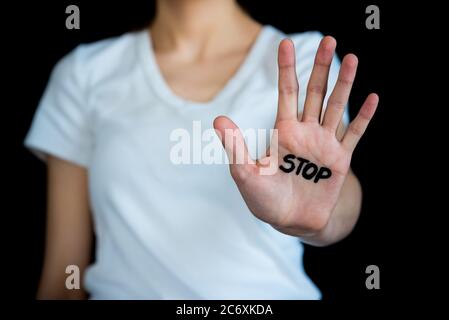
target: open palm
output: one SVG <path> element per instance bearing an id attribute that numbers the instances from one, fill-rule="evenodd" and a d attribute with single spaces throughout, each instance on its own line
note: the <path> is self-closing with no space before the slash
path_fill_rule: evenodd
<path id="1" fill-rule="evenodd" d="M 295 235 L 308 235 L 323 229 L 329 220 L 349 170 L 352 153 L 375 111 L 378 103 L 378 96 L 370 93 L 357 116 L 349 126 L 342 139 L 338 138 L 337 132 L 348 100 L 357 67 L 357 59 L 355 55 L 349 54 L 343 59 L 337 82 L 330 96 L 323 117 L 321 113 L 327 88 L 327 83 L 330 66 L 337 42 L 331 37 L 325 37 L 321 42 L 316 55 L 313 69 L 308 85 L 303 114 L 298 114 L 298 84 L 295 65 L 295 51 L 292 41 L 285 39 L 280 43 L 278 56 L 279 76 L 279 93 L 277 118 L 275 124 L 276 133 L 273 137 L 270 148 L 265 157 L 255 161 L 249 157 L 243 136 L 238 128 L 229 118 L 221 116 L 215 119 L 214 126 L 222 141 L 230 160 L 230 171 L 248 207 L 255 216 L 285 233 Z M 229 130 L 234 135 L 231 142 L 225 138 Z M 275 163 L 275 170 L 266 170 Z"/>

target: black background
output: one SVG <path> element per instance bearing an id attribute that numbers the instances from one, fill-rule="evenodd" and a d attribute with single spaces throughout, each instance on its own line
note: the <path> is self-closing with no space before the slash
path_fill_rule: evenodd
<path id="1" fill-rule="evenodd" d="M 265 24 L 270 24 L 288 33 L 315 30 L 334 36 L 338 42 L 337 52 L 340 57 L 349 52 L 357 54 L 359 58 L 359 70 L 350 101 L 350 114 L 353 118 L 367 94 L 377 92 L 380 96 L 380 106 L 368 130 L 354 153 L 352 167 L 361 182 L 364 192 L 363 208 L 360 219 L 353 233 L 346 239 L 337 244 L 324 248 L 315 248 L 307 246 L 305 254 L 306 271 L 321 290 L 325 300 L 350 301 L 354 299 L 382 299 L 396 294 L 394 290 L 400 277 L 394 273 L 393 257 L 397 257 L 403 249 L 394 224 L 403 213 L 395 193 L 405 182 L 398 179 L 397 171 L 391 164 L 401 145 L 399 134 L 391 124 L 400 112 L 395 99 L 399 89 L 392 90 L 392 84 L 404 77 L 391 62 L 395 32 L 392 16 L 392 8 L 383 1 L 356 1 L 352 2 L 332 1 L 283 1 L 240 1 L 254 18 Z M 6 7 L 3 11 L 5 19 L 9 18 L 4 52 L 17 62 L 5 66 L 11 73 L 8 77 L 9 86 L 7 103 L 8 111 L 12 113 L 4 125 L 12 151 L 5 175 L 12 177 L 6 198 L 11 206 L 4 206 L 7 214 L 14 221 L 1 226 L 7 236 L 6 247 L 11 256 L 7 261 L 8 275 L 6 280 L 12 284 L 8 291 L 11 296 L 29 299 L 34 298 L 41 269 L 44 245 L 45 224 L 45 165 L 23 148 L 23 140 L 52 68 L 59 59 L 80 43 L 90 42 L 145 26 L 153 16 L 154 6 L 152 1 L 60 1 L 50 2 L 29 2 Z M 79 5 L 81 15 L 81 30 L 67 30 L 65 26 L 65 7 L 71 4 Z M 365 26 L 365 7 L 374 3 L 380 7 L 381 30 L 367 30 Z M 381 290 L 367 290 L 365 286 L 365 268 L 372 264 L 378 265 L 381 272 Z"/>

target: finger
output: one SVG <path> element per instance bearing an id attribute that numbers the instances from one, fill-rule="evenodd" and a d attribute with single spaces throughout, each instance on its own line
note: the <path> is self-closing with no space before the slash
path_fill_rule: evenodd
<path id="1" fill-rule="evenodd" d="M 290 39 L 285 39 L 280 42 L 278 52 L 278 66 L 279 70 L 278 89 L 279 93 L 278 104 L 278 109 L 277 120 L 286 120 L 297 119 L 298 105 L 298 91 L 299 87 L 296 74 L 296 62 L 294 44 Z"/>
<path id="2" fill-rule="evenodd" d="M 250 156 L 243 136 L 237 125 L 230 119 L 224 116 L 220 116 L 215 119 L 213 124 L 227 154 L 229 160 L 232 177 L 241 179 L 245 178 L 252 173 L 256 166 L 254 161 Z"/>
<path id="3" fill-rule="evenodd" d="M 328 78 L 330 66 L 332 61 L 336 46 L 336 40 L 332 37 L 326 35 L 321 41 L 315 57 L 314 65 L 312 71 L 307 87 L 307 91 L 302 119 L 302 121 L 309 122 L 319 122 L 322 107 L 325 95 L 326 95 Z"/>
<path id="4" fill-rule="evenodd" d="M 346 131 L 346 126 L 344 122 L 342 121 L 341 120 L 337 128 L 336 137 L 338 141 L 342 141 L 343 138 Z"/>
<path id="5" fill-rule="evenodd" d="M 354 120 L 350 123 L 346 132 L 343 138 L 342 143 L 343 147 L 351 152 L 354 150 L 358 142 L 364 133 L 366 129 L 376 110 L 379 100 L 379 98 L 377 94 L 372 93 L 367 97 L 358 114 Z"/>
<path id="6" fill-rule="evenodd" d="M 336 84 L 328 100 L 327 107 L 324 115 L 323 126 L 333 132 L 335 133 L 343 115 L 345 107 L 347 104 L 352 87 L 355 78 L 358 62 L 358 60 L 356 56 L 352 54 L 348 54 L 343 59 Z"/>

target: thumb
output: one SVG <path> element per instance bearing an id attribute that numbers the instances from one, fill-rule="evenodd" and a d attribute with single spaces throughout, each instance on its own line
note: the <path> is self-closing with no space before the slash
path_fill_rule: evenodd
<path id="1" fill-rule="evenodd" d="M 232 174 L 236 173 L 241 178 L 243 174 L 248 173 L 255 169 L 256 167 L 255 161 L 250 156 L 243 136 L 237 125 L 230 119 L 224 116 L 219 116 L 214 120 L 213 125 L 217 134 L 219 137 L 227 154 L 229 161 Z"/>

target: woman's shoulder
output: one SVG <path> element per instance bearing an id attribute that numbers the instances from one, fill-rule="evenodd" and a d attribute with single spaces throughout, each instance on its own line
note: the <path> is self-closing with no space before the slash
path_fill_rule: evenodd
<path id="1" fill-rule="evenodd" d="M 317 31 L 308 31 L 306 32 L 294 33 L 289 35 L 289 36 L 297 47 L 309 47 L 311 46 L 316 47 L 324 36 L 321 32 Z"/>
<path id="2" fill-rule="evenodd" d="M 300 32 L 290 33 L 286 33 L 272 26 L 268 26 L 279 40 L 279 41 L 285 38 L 288 38 L 292 40 L 295 46 L 297 53 L 303 51 L 316 50 L 321 40 L 325 36 L 321 32 L 316 30 Z"/>
<path id="3" fill-rule="evenodd" d="M 59 60 L 55 66 L 53 72 L 64 77 L 71 76 L 87 79 L 94 81 L 110 74 L 115 73 L 121 69 L 129 69 L 130 66 L 135 63 L 137 52 L 137 46 L 139 37 L 143 36 L 143 31 L 129 32 L 121 35 L 100 40 L 89 43 L 80 44 Z"/>

